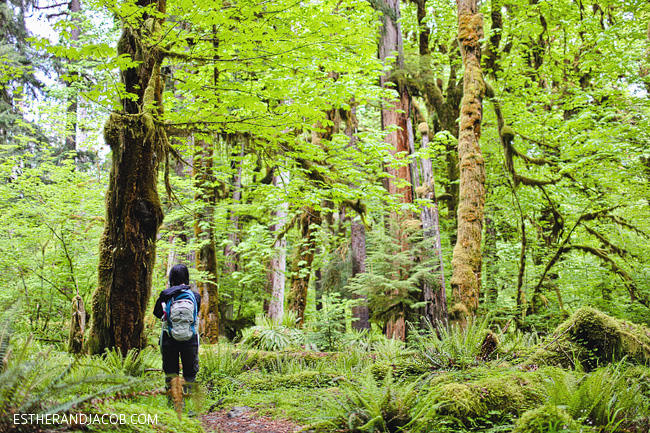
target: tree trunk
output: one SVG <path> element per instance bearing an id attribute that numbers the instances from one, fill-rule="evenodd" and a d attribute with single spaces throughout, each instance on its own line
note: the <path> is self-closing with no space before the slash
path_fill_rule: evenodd
<path id="1" fill-rule="evenodd" d="M 351 238 L 352 268 L 351 278 L 366 272 L 366 234 L 365 227 L 361 221 L 354 219 L 351 224 Z M 369 310 L 367 304 L 367 296 L 354 293 L 351 297 L 359 303 L 352 307 L 352 328 L 357 331 L 370 329 L 369 314 Z"/>
<path id="2" fill-rule="evenodd" d="M 307 301 L 307 297 L 312 265 L 315 255 L 317 243 L 316 232 L 321 223 L 321 217 L 320 212 L 312 208 L 306 208 L 300 219 L 301 239 L 298 244 L 291 268 L 292 273 L 291 278 L 290 293 L 288 299 L 288 308 L 296 313 L 298 326 L 302 326 L 304 322 L 304 314 Z"/>
<path id="3" fill-rule="evenodd" d="M 243 140 L 239 145 L 238 153 L 233 153 L 232 168 L 236 170 L 231 182 L 233 190 L 232 195 L 232 203 L 233 207 L 229 212 L 230 230 L 228 243 L 224 248 L 224 260 L 225 272 L 231 275 L 239 270 L 238 256 L 234 249 L 239 243 L 239 218 L 238 211 L 234 207 L 241 202 L 242 194 L 242 175 L 244 151 L 245 151 Z M 232 296 L 222 299 L 221 308 L 222 321 L 231 320 L 234 318 L 234 306 Z M 237 144 L 236 137 L 233 143 Z"/>
<path id="4" fill-rule="evenodd" d="M 498 289 L 496 280 L 494 276 L 498 269 L 497 244 L 497 231 L 492 217 L 486 216 L 485 219 L 485 240 L 483 252 L 486 274 L 487 302 L 492 303 L 496 303 L 498 296 Z"/>
<path id="5" fill-rule="evenodd" d="M 123 113 L 112 113 L 104 127 L 104 137 L 112 152 L 112 164 L 106 200 L 106 224 L 100 243 L 98 274 L 98 286 L 92 298 L 91 328 L 86 343 L 89 353 L 99 353 L 116 346 L 124 355 L 131 349 L 145 347 L 144 318 L 150 295 L 155 258 L 156 235 L 163 218 L 157 187 L 159 159 L 165 154 L 167 139 L 163 129 L 157 126 L 153 119 L 162 117 L 162 95 L 164 83 L 160 76 L 160 65 L 164 56 L 155 41 L 162 35 L 161 22 L 156 18 L 149 18 L 147 25 L 143 22 L 125 25 L 117 47 L 117 53 L 130 55 L 138 66 L 121 71 L 121 79 L 126 91 L 136 97 L 122 99 Z M 165 13 L 165 0 L 157 0 L 158 12 Z M 153 0 L 141 0 L 139 4 L 142 8 L 153 4 Z M 151 46 L 145 46 L 144 40 L 154 40 Z M 152 28 L 153 35 L 145 34 Z"/>
<path id="6" fill-rule="evenodd" d="M 423 317 L 435 327 L 439 324 L 447 326 L 448 316 L 444 270 L 439 222 L 432 163 L 429 157 L 421 159 L 423 188 L 421 189 L 423 197 L 429 202 L 421 208 L 421 219 L 424 239 L 433 243 L 430 247 L 437 258 L 438 265 L 432 270 L 437 276 L 437 285 L 433 287 L 425 282 L 423 289 L 423 297 L 425 304 Z M 428 134 L 428 126 L 424 124 L 419 127 L 422 137 L 422 150 L 428 148 L 429 141 Z"/>
<path id="7" fill-rule="evenodd" d="M 284 307 L 286 272 L 286 239 L 284 236 L 273 245 L 274 251 L 273 257 L 271 258 L 270 265 L 271 300 L 269 305 L 268 316 L 272 319 L 281 322 L 284 311 Z M 271 233 L 277 233 L 282 230 L 287 218 L 289 204 L 285 201 L 274 212 L 274 220 L 278 222 L 271 227 Z M 288 173 L 282 173 L 279 175 L 275 175 L 273 179 L 273 185 L 279 188 L 284 188 L 288 180 Z"/>
<path id="8" fill-rule="evenodd" d="M 485 169 L 479 141 L 482 115 L 482 99 L 484 91 L 484 85 L 480 63 L 481 51 L 480 42 L 483 37 L 483 16 L 479 14 L 476 0 L 459 0 L 458 6 L 459 24 L 459 32 L 458 36 L 465 70 L 463 80 L 464 92 L 461 107 L 458 149 L 460 162 L 460 184 L 458 218 L 458 239 L 454 248 L 452 261 L 453 275 L 451 282 L 454 305 L 452 318 L 463 323 L 466 317 L 476 313 L 481 285 L 481 243 L 485 196 Z"/>
<path id="9" fill-rule="evenodd" d="M 409 122 L 410 105 L 411 99 L 407 87 L 401 83 L 390 83 L 390 72 L 380 78 L 381 87 L 395 87 L 398 93 L 398 99 L 394 101 L 387 101 L 381 111 L 382 129 L 386 129 L 393 125 L 397 125 L 398 129 L 387 135 L 386 141 L 392 145 L 391 154 L 395 155 L 401 152 L 409 153 L 408 134 L 407 130 Z M 401 31 L 399 0 L 386 0 L 378 6 L 382 12 L 382 27 L 380 31 L 379 57 L 383 62 L 390 56 L 397 53 L 394 69 L 400 69 L 404 68 L 403 43 Z M 399 200 L 403 203 L 413 203 L 413 198 L 411 186 L 397 188 L 392 178 L 403 180 L 410 184 L 411 180 L 411 173 L 408 165 L 395 168 L 387 167 L 386 171 L 390 175 L 386 184 L 389 194 L 399 196 Z M 399 310 L 386 325 L 386 335 L 391 338 L 399 339 L 403 341 L 406 339 L 406 330 L 404 312 Z M 409 246 L 400 223 L 408 217 L 404 214 L 398 215 L 392 212 L 391 216 L 396 222 L 395 227 L 397 227 L 395 235 L 405 251 Z"/>
<path id="10" fill-rule="evenodd" d="M 66 85 L 68 92 L 67 100 L 68 98 L 67 119 L 65 145 L 65 152 L 73 152 L 77 150 L 77 133 L 76 135 L 77 124 L 78 98 L 77 91 L 72 84 L 73 80 L 66 80 Z M 81 31 L 79 27 L 79 18 L 73 15 L 72 22 L 76 24 L 71 27 L 70 32 L 70 40 L 74 46 L 78 42 Z M 71 14 L 77 14 L 81 11 L 80 0 L 70 0 L 68 8 Z M 76 77 L 78 74 L 70 69 L 69 73 L 70 77 Z"/>
<path id="11" fill-rule="evenodd" d="M 219 339 L 219 293 L 217 281 L 218 271 L 213 225 L 214 215 L 214 210 L 217 200 L 214 186 L 213 147 L 204 140 L 197 140 L 193 162 L 194 170 L 193 176 L 197 192 L 195 200 L 198 204 L 194 219 L 194 232 L 198 247 L 196 255 L 196 269 L 206 275 L 197 281 L 197 288 L 202 298 L 200 314 L 200 331 L 203 338 L 210 343 L 217 343 Z"/>

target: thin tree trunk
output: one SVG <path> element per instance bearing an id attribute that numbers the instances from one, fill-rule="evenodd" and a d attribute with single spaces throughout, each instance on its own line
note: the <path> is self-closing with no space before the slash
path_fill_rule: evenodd
<path id="1" fill-rule="evenodd" d="M 485 218 L 485 240 L 483 253 L 485 265 L 486 275 L 487 301 L 490 303 L 496 302 L 498 297 L 498 289 L 496 280 L 493 275 L 498 271 L 498 258 L 496 253 L 497 245 L 497 231 L 493 219 L 487 215 Z"/>
<path id="2" fill-rule="evenodd" d="M 92 302 L 91 328 L 86 341 L 86 348 L 91 353 L 99 353 L 116 346 L 124 355 L 131 349 L 144 347 L 146 343 L 144 332 L 144 318 L 150 295 L 155 258 L 156 235 L 164 217 L 157 189 L 158 173 L 158 162 L 165 151 L 167 140 L 163 128 L 157 127 L 153 119 L 163 116 L 162 94 L 164 86 L 159 69 L 164 56 L 156 43 L 146 47 L 144 40 L 156 39 L 162 36 L 160 22 L 150 26 L 132 22 L 123 27 L 122 35 L 118 43 L 118 55 L 128 54 L 138 65 L 122 71 L 121 80 L 127 93 L 136 97 L 122 99 L 123 113 L 112 113 L 104 128 L 105 142 L 110 145 L 112 152 L 112 164 L 106 200 L 106 224 L 100 243 L 98 274 L 98 286 L 93 295 Z M 165 13 L 165 0 L 157 0 L 158 12 Z M 138 5 L 145 7 L 156 3 L 151 0 L 141 0 Z M 155 29 L 155 34 L 146 37 L 147 28 Z"/>
<path id="3" fill-rule="evenodd" d="M 358 275 L 366 272 L 366 233 L 364 224 L 360 221 L 354 218 L 351 225 L 351 237 L 352 267 L 352 279 Z M 358 302 L 352 309 L 352 328 L 357 331 L 370 329 L 369 315 L 369 311 L 367 303 L 367 296 L 354 293 L 351 297 Z"/>
<path id="4" fill-rule="evenodd" d="M 76 132 L 78 121 L 77 123 L 78 99 L 77 90 L 73 87 L 72 82 L 74 78 L 79 74 L 72 70 L 68 72 L 72 79 L 66 80 L 66 85 L 68 92 L 67 124 L 66 127 L 65 152 L 75 152 L 77 149 L 77 136 Z M 73 45 L 77 44 L 80 35 L 79 18 L 73 15 L 77 14 L 81 11 L 80 0 L 70 0 L 68 8 L 70 12 L 73 16 L 71 20 L 74 24 L 70 30 L 70 39 Z"/>
<path id="5" fill-rule="evenodd" d="M 431 158 L 422 158 L 421 162 L 422 166 L 423 198 L 427 199 L 428 203 L 421 207 L 421 217 L 423 233 L 423 238 L 432 242 L 432 249 L 438 260 L 438 265 L 432 270 L 437 276 L 437 286 L 431 287 L 428 283 L 424 283 L 423 292 L 425 305 L 424 310 L 424 317 L 435 327 L 439 323 L 446 327 L 448 320 L 448 315 L 444 272 L 438 211 Z M 422 135 L 422 150 L 427 149 L 429 144 L 428 127 L 425 123 L 419 128 Z"/>
<path id="6" fill-rule="evenodd" d="M 239 270 L 238 256 L 234 249 L 239 243 L 239 217 L 237 209 L 231 209 L 229 218 L 230 224 L 229 242 L 224 248 L 224 264 L 226 273 L 231 275 Z M 234 207 L 241 202 L 242 194 L 242 175 L 244 151 L 245 151 L 244 142 L 242 141 L 238 152 L 233 155 L 236 159 L 232 163 L 232 167 L 237 169 L 232 178 L 232 186 L 233 190 L 232 197 L 232 203 Z M 221 301 L 222 320 L 232 320 L 234 316 L 234 307 L 233 300 L 225 298 Z"/>
<path id="7" fill-rule="evenodd" d="M 217 343 L 219 339 L 219 293 L 217 281 L 218 275 L 218 268 L 213 226 L 214 214 L 217 199 L 213 182 L 215 177 L 213 159 L 213 147 L 204 140 L 197 140 L 195 148 L 193 177 L 197 191 L 195 199 L 198 204 L 194 219 L 194 232 L 198 247 L 195 261 L 197 270 L 207 276 L 197 280 L 197 288 L 202 298 L 200 314 L 200 331 L 203 339 L 210 343 Z"/>
<path id="8" fill-rule="evenodd" d="M 481 288 L 481 244 L 485 195 L 485 169 L 479 141 L 482 116 L 482 99 L 484 92 L 484 85 L 480 63 L 481 53 L 480 41 L 483 37 L 483 16 L 479 14 L 476 0 L 459 0 L 458 6 L 459 26 L 458 38 L 465 68 L 463 80 L 464 92 L 461 107 L 458 149 L 460 162 L 460 202 L 458 212 L 458 239 L 454 248 L 452 261 L 453 275 L 451 282 L 454 302 L 452 318 L 463 323 L 467 316 L 472 316 L 477 312 L 479 295 Z"/>
<path id="9" fill-rule="evenodd" d="M 366 233 L 365 226 L 362 221 L 354 218 L 351 224 L 351 230 L 350 239 L 352 258 L 352 268 L 351 279 L 366 272 L 366 261 L 367 257 L 366 242 Z M 367 330 L 370 329 L 368 301 L 367 296 L 353 293 L 352 298 L 357 303 L 352 308 L 352 328 L 357 331 Z M 351 101 L 350 110 L 346 115 L 345 133 L 350 140 L 351 145 L 356 146 L 357 139 L 356 134 L 357 127 L 356 106 L 353 100 Z"/>
<path id="10" fill-rule="evenodd" d="M 273 245 L 274 253 L 271 259 L 270 266 L 271 298 L 268 313 L 269 318 L 281 322 L 284 311 L 285 285 L 286 277 L 286 239 L 284 236 Z M 271 228 L 271 233 L 276 233 L 282 230 L 287 218 L 289 204 L 285 200 L 274 213 L 274 220 L 277 221 Z M 273 185 L 279 188 L 284 188 L 288 181 L 288 173 L 282 173 L 279 175 L 275 175 L 273 179 Z"/>

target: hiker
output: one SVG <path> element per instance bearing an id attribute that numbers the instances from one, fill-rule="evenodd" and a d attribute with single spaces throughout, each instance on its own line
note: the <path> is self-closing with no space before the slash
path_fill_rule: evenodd
<path id="1" fill-rule="evenodd" d="M 199 368 L 199 357 L 198 312 L 200 308 L 201 296 L 197 293 L 192 291 L 189 285 L 189 271 L 185 265 L 179 264 L 170 269 L 168 287 L 160 293 L 153 311 L 154 316 L 163 320 L 163 329 L 160 341 L 163 365 L 163 370 L 166 376 L 166 389 L 170 390 L 172 378 L 179 374 L 179 356 L 182 363 L 184 380 L 188 384 L 194 384 Z"/>

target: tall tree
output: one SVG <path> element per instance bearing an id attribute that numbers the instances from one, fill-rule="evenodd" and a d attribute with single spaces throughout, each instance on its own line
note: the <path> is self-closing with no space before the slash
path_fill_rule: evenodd
<path id="1" fill-rule="evenodd" d="M 463 98 L 461 104 L 458 150 L 460 163 L 460 201 L 458 211 L 458 239 L 454 248 L 452 264 L 453 274 L 451 282 L 453 299 L 455 303 L 450 314 L 453 318 L 463 321 L 467 315 L 474 315 L 478 307 L 479 294 L 481 289 L 481 245 L 485 196 L 485 168 L 479 140 L 481 135 L 482 103 L 485 89 L 480 62 L 481 56 L 481 41 L 483 37 L 483 16 L 478 12 L 477 0 L 458 0 L 458 37 L 464 65 L 463 88 Z"/>
<path id="2" fill-rule="evenodd" d="M 115 346 L 124 354 L 131 349 L 144 347 L 144 318 L 150 295 L 155 258 L 157 231 L 164 218 L 157 189 L 158 165 L 168 146 L 166 134 L 159 122 L 163 113 L 162 96 L 164 85 L 160 71 L 164 55 L 162 40 L 165 33 L 163 29 L 166 0 L 138 0 L 137 7 L 124 23 L 117 50 L 118 55 L 130 57 L 134 62 L 121 72 L 121 81 L 127 94 L 121 99 L 122 111 L 111 114 L 105 125 L 103 137 L 112 150 L 109 187 L 106 196 L 106 220 L 104 232 L 100 241 L 100 253 L 98 269 L 98 285 L 93 295 L 90 331 L 85 343 L 89 353 L 99 353 Z"/>
<path id="3" fill-rule="evenodd" d="M 400 6 L 398 0 L 387 0 L 378 2 L 378 7 L 382 14 L 382 26 L 380 31 L 379 52 L 379 57 L 383 62 L 396 55 L 393 68 L 380 77 L 380 83 L 383 88 L 392 88 L 396 90 L 396 98 L 384 101 L 381 111 L 381 127 L 386 130 L 397 127 L 386 135 L 386 140 L 391 146 L 390 151 L 393 156 L 399 155 L 406 155 L 410 154 L 408 131 L 411 98 L 407 87 L 403 81 L 396 78 L 394 71 L 404 69 L 404 60 L 403 41 L 400 20 Z M 408 164 L 402 164 L 397 168 L 389 165 L 386 170 L 390 176 L 386 182 L 386 187 L 390 195 L 399 196 L 399 201 L 404 204 L 413 203 L 410 168 Z M 393 318 L 387 323 L 385 332 L 387 336 L 404 341 L 406 337 L 406 327 L 404 311 L 398 306 L 394 309 Z M 403 250 L 409 248 L 405 235 L 402 229 L 402 222 L 409 217 L 404 213 L 397 214 L 393 212 L 391 217 L 394 221 L 395 235 L 400 241 Z M 404 182 L 403 186 L 397 186 L 400 181 Z"/>
<path id="4" fill-rule="evenodd" d="M 281 322 L 284 312 L 286 272 L 286 246 L 287 242 L 285 236 L 282 236 L 273 243 L 273 255 L 270 262 L 270 274 L 271 296 L 268 312 L 268 316 L 276 321 Z M 271 226 L 271 232 L 277 236 L 280 231 L 282 231 L 286 221 L 289 204 L 284 198 L 281 203 L 271 214 L 276 222 Z M 288 172 L 284 172 L 273 176 L 273 186 L 280 188 L 284 188 L 288 182 Z"/>
<path id="5" fill-rule="evenodd" d="M 202 298 L 200 315 L 201 335 L 207 342 L 216 343 L 219 339 L 219 291 L 217 281 L 218 274 L 217 253 L 216 249 L 214 227 L 215 209 L 217 202 L 216 188 L 214 186 L 214 152 L 213 145 L 206 140 L 198 139 L 196 143 L 193 165 L 194 169 L 193 176 L 197 192 L 195 197 L 197 210 L 194 219 L 194 232 L 198 246 L 196 257 L 196 269 L 205 275 L 198 281 L 197 286 Z"/>

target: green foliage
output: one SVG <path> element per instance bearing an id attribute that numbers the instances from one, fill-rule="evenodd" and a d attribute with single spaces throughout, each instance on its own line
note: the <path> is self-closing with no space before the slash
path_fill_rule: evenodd
<path id="1" fill-rule="evenodd" d="M 141 350 L 131 349 L 124 357 L 118 349 L 113 349 L 102 355 L 102 365 L 108 370 L 107 372 L 111 374 L 138 377 L 144 376 L 147 369 L 155 368 L 160 362 L 160 355 L 158 351 L 149 349 Z"/>
<path id="2" fill-rule="evenodd" d="M 598 426 L 603 431 L 616 431 L 624 422 L 632 425 L 636 422 L 645 419 L 650 409 L 650 399 L 641 393 L 643 377 L 633 379 L 625 375 L 624 370 L 628 367 L 624 362 L 600 368 L 590 373 L 571 373 L 556 369 L 550 369 L 546 384 L 549 404 L 562 406 L 567 413 L 580 422 L 592 426 Z"/>
<path id="3" fill-rule="evenodd" d="M 421 261 L 421 257 L 427 257 L 422 251 L 423 246 L 422 231 L 418 228 L 407 228 L 405 235 L 409 238 L 410 248 L 404 250 L 400 242 L 390 233 L 390 229 L 383 231 L 383 222 L 380 218 L 376 225 L 377 229 L 367 235 L 367 249 L 366 272 L 360 274 L 351 281 L 348 286 L 349 290 L 367 296 L 372 319 L 382 326 L 394 317 L 404 315 L 414 321 L 419 321 L 419 314 L 418 309 L 423 306 L 419 300 L 422 285 L 425 281 L 435 285 L 436 274 L 433 270 L 439 263 L 432 259 Z M 414 222 L 419 228 L 419 220 L 408 220 Z"/>
<path id="4" fill-rule="evenodd" d="M 0 420 L 0 428 L 5 432 L 20 431 L 41 431 L 41 426 L 37 424 L 14 424 L 12 414 L 58 414 L 67 413 L 80 405 L 93 399 L 125 392 L 141 389 L 144 381 L 132 377 L 100 373 L 92 364 L 85 364 L 82 359 L 72 360 L 67 354 L 59 353 L 51 349 L 40 349 L 34 345 L 31 338 L 21 342 L 16 340 L 12 345 L 12 350 L 6 359 L 6 366 L 0 375 L 0 411 L 10 416 L 3 416 Z"/>
<path id="5" fill-rule="evenodd" d="M 562 432 L 571 433 L 581 431 L 577 422 L 561 407 L 547 404 L 524 413 L 517 423 L 513 433 L 558 433 Z"/>
<path id="6" fill-rule="evenodd" d="M 356 380 L 343 382 L 339 387 L 338 395 L 327 401 L 324 415 L 317 425 L 334 427 L 349 432 L 396 432 L 407 426 L 412 419 L 411 410 L 415 405 L 418 395 L 418 389 L 415 383 L 408 385 L 403 383 L 395 382 L 390 374 L 385 377 L 382 382 L 378 382 L 371 373 L 367 372 Z"/>
<path id="7" fill-rule="evenodd" d="M 416 332 L 411 332 L 412 343 L 419 357 L 433 368 L 438 369 L 466 369 L 489 360 L 489 358 L 483 359 L 482 346 L 487 335 L 492 332 L 488 329 L 488 317 L 482 319 L 470 319 L 464 327 L 457 324 L 452 324 L 448 327 L 438 326 L 437 329 L 420 333 Z"/>
<path id="8" fill-rule="evenodd" d="M 286 314 L 287 319 L 283 320 L 282 324 L 264 315 L 258 315 L 255 320 L 256 326 L 245 329 L 242 334 L 241 344 L 246 347 L 252 349 L 257 349 L 269 351 L 277 351 L 293 347 L 298 347 L 303 343 L 304 339 L 303 333 L 295 327 L 295 321 L 291 325 L 291 314 Z"/>
<path id="9" fill-rule="evenodd" d="M 320 310 L 316 310 L 308 324 L 308 330 L 305 336 L 307 342 L 320 350 L 327 351 L 332 351 L 337 349 L 344 340 L 346 333 L 346 325 L 345 320 L 349 302 L 342 299 L 339 293 L 331 292 L 324 295 L 321 299 L 322 306 Z"/>

